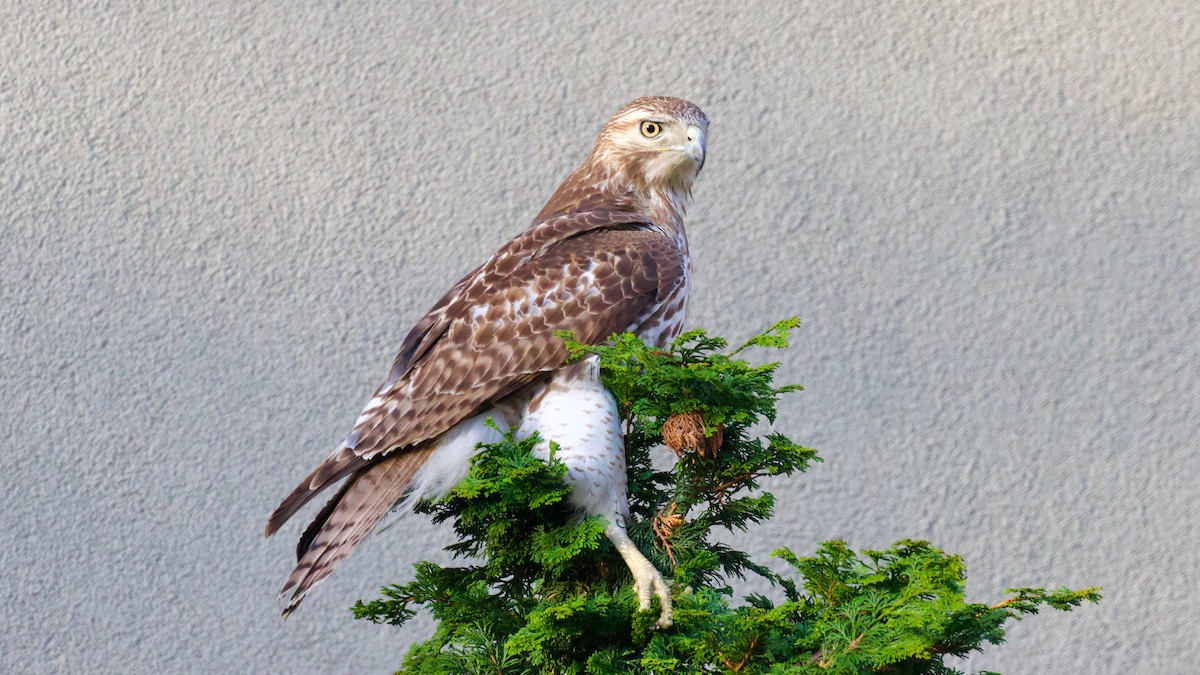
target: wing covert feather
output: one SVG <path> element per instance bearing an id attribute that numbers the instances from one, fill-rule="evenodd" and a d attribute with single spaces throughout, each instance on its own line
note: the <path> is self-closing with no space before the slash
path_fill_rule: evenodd
<path id="1" fill-rule="evenodd" d="M 600 342 L 614 333 L 636 328 L 676 291 L 685 272 L 684 254 L 671 238 L 634 215 L 620 212 L 589 212 L 547 221 L 517 237 L 479 268 L 459 282 L 410 333 L 386 383 L 364 411 L 345 444 L 364 460 L 435 437 L 470 415 L 562 363 L 566 350 L 554 331 L 571 330 L 582 343 Z"/>

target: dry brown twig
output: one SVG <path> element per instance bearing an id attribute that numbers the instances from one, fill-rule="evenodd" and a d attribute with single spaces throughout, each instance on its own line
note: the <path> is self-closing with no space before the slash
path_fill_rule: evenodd
<path id="1" fill-rule="evenodd" d="M 670 502 L 669 509 L 665 507 L 659 511 L 653 522 L 653 530 L 664 548 L 673 566 L 677 564 L 669 538 L 677 528 L 685 522 L 684 518 L 676 512 L 676 503 Z"/>

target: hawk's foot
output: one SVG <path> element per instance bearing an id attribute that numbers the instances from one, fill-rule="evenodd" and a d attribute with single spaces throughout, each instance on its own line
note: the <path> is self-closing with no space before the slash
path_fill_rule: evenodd
<path id="1" fill-rule="evenodd" d="M 653 565 L 647 561 L 646 568 L 640 569 L 630 566 L 635 578 L 634 589 L 639 601 L 639 609 L 643 611 L 650 609 L 652 596 L 658 596 L 660 603 L 661 613 L 655 624 L 656 628 L 669 628 L 672 624 L 672 603 L 669 585 Z"/>
<path id="2" fill-rule="evenodd" d="M 654 626 L 661 629 L 672 625 L 672 603 L 669 585 L 658 570 L 636 547 L 623 527 L 611 523 L 605 529 L 605 533 L 628 566 L 634 579 L 634 589 L 638 599 L 640 610 L 644 611 L 650 609 L 652 597 L 657 596 L 660 602 L 661 613 Z"/>

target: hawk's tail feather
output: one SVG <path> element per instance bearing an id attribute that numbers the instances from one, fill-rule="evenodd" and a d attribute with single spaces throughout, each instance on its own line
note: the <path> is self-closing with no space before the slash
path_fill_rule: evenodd
<path id="1" fill-rule="evenodd" d="M 357 456 L 351 449 L 343 447 L 320 464 L 314 471 L 304 478 L 296 488 L 286 497 L 269 517 L 264 534 L 267 538 L 273 534 L 305 505 L 325 488 L 366 465 L 369 461 Z"/>
<path id="2" fill-rule="evenodd" d="M 298 563 L 280 592 L 281 600 L 287 596 L 283 616 L 288 616 L 314 586 L 330 574 L 334 568 L 375 526 L 402 497 L 415 475 L 424 465 L 433 449 L 427 447 L 414 449 L 387 457 L 355 472 L 321 512 L 302 538 Z"/>
<path id="3" fill-rule="evenodd" d="M 297 562 L 299 562 L 310 547 L 317 534 L 328 520 L 346 493 L 355 482 L 358 477 L 354 476 L 344 482 L 336 492 L 321 509 L 307 527 L 298 541 L 296 551 Z"/>

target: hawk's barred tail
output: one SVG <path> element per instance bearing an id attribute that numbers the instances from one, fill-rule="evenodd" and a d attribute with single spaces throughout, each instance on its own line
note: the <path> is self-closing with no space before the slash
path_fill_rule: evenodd
<path id="1" fill-rule="evenodd" d="M 298 550 L 298 563 L 280 592 L 281 601 L 290 593 L 282 616 L 288 616 L 298 605 L 310 589 L 324 579 L 345 556 L 361 541 L 402 497 L 415 475 L 424 465 L 433 450 L 427 447 L 399 453 L 359 470 L 353 474 L 305 532 Z"/>
<path id="2" fill-rule="evenodd" d="M 344 447 L 328 458 L 303 480 L 281 503 L 269 517 L 264 536 L 269 537 L 273 534 L 307 503 L 327 487 L 344 477 L 364 467 L 368 463 L 348 448 Z"/>

